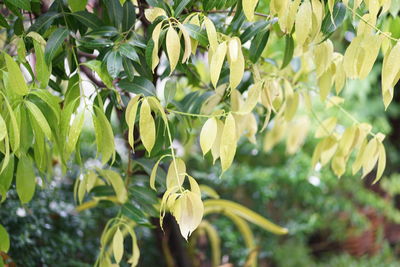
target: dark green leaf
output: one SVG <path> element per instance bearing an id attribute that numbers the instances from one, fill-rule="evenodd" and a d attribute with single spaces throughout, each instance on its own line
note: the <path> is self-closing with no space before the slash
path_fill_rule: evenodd
<path id="1" fill-rule="evenodd" d="M 0 184 L 7 192 L 10 187 L 12 182 L 12 181 L 14 173 L 14 156 L 11 156 L 9 161 L 3 172 L 0 173 Z M 2 164 L 1 165 L 2 167 Z"/>
<path id="2" fill-rule="evenodd" d="M 24 32 L 23 19 L 19 18 L 15 21 L 14 26 L 14 33 L 19 36 L 21 36 Z"/>
<path id="3" fill-rule="evenodd" d="M 192 0 L 182 0 L 180 1 L 176 1 L 175 8 L 175 15 L 176 17 L 179 16 L 184 9 L 191 1 Z"/>
<path id="4" fill-rule="evenodd" d="M 150 223 L 146 217 L 147 217 L 142 211 L 142 210 L 136 207 L 130 203 L 126 203 L 122 206 L 121 210 L 122 214 L 127 217 L 139 224 L 143 225 L 144 224 L 150 224 Z"/>
<path id="5" fill-rule="evenodd" d="M 131 1 L 127 1 L 124 3 L 123 10 L 122 29 L 123 32 L 127 32 L 128 30 L 133 29 L 136 19 L 136 13 L 135 8 L 132 3 Z"/>
<path id="6" fill-rule="evenodd" d="M 107 56 L 107 70 L 110 75 L 112 78 L 116 78 L 121 70 L 122 68 L 122 58 L 119 52 L 117 51 L 111 51 Z"/>
<path id="7" fill-rule="evenodd" d="M 96 29 L 96 28 L 104 25 L 104 23 L 94 14 L 87 11 L 78 11 L 71 14 L 75 17 L 75 18 L 87 27 L 92 29 Z"/>
<path id="8" fill-rule="evenodd" d="M 123 66 L 125 73 L 126 74 L 129 81 L 132 82 L 134 79 L 134 71 L 135 73 L 134 67 L 130 59 L 123 57 L 122 62 L 123 62 Z"/>
<path id="9" fill-rule="evenodd" d="M 257 61 L 260 57 L 265 48 L 269 38 L 270 31 L 267 29 L 257 33 L 257 34 L 252 41 L 251 44 L 250 48 L 249 53 L 250 60 L 254 63 L 258 62 Z"/>
<path id="10" fill-rule="evenodd" d="M 208 44 L 208 40 L 206 32 L 199 27 L 199 26 L 192 24 L 184 24 L 184 26 L 188 32 L 191 37 L 199 42 L 201 45 L 206 47 Z"/>
<path id="11" fill-rule="evenodd" d="M 137 53 L 134 47 L 131 45 L 127 43 L 125 43 L 120 46 L 118 51 L 125 57 L 126 57 L 134 61 L 135 61 L 139 62 L 139 58 Z"/>
<path id="12" fill-rule="evenodd" d="M 0 26 L 5 28 L 9 29 L 10 27 L 8 23 L 2 14 L 0 12 Z"/>
<path id="13" fill-rule="evenodd" d="M 285 42 L 286 42 L 285 46 L 285 50 L 284 57 L 282 64 L 281 69 L 285 68 L 291 61 L 293 57 L 294 47 L 294 41 L 292 36 L 291 35 L 287 35 L 285 38 Z"/>
<path id="14" fill-rule="evenodd" d="M 50 65 L 58 49 L 60 48 L 64 41 L 67 37 L 69 33 L 69 31 L 65 28 L 58 28 L 57 30 L 52 33 L 47 42 L 47 44 L 45 50 L 45 58 L 46 64 Z"/>
<path id="15" fill-rule="evenodd" d="M 44 33 L 56 18 L 57 18 L 62 15 L 61 14 L 56 12 L 49 12 L 42 15 L 37 19 L 36 20 L 34 24 L 30 27 L 28 31 L 33 31 L 42 34 Z"/>
<path id="16" fill-rule="evenodd" d="M 176 83 L 170 80 L 166 82 L 164 90 L 164 97 L 166 104 L 170 103 L 174 98 L 176 93 L 177 88 L 176 87 Z"/>
<path id="17" fill-rule="evenodd" d="M 85 36 L 95 36 L 112 37 L 118 35 L 119 33 L 115 27 L 111 26 L 101 26 L 99 27 L 98 27 L 92 31 L 86 34 Z"/>
<path id="18" fill-rule="evenodd" d="M 137 94 L 142 94 L 146 96 L 155 96 L 156 94 L 156 89 L 152 82 L 148 80 L 145 78 L 139 76 L 135 76 L 133 82 L 131 82 L 125 79 L 121 80 L 118 84 L 119 87 L 124 90 Z"/>
<path id="19" fill-rule="evenodd" d="M 250 40 L 250 39 L 266 27 L 270 22 L 268 21 L 257 21 L 246 29 L 241 35 L 240 37 L 241 41 L 243 44 Z"/>
<path id="20" fill-rule="evenodd" d="M 324 34 L 325 35 L 329 35 L 335 31 L 338 27 L 340 27 L 344 20 L 346 15 L 346 8 L 344 4 L 340 2 L 337 2 L 334 7 L 332 17 L 329 11 L 323 20 L 321 28 L 321 30 Z M 332 18 L 333 16 L 333 20 L 332 22 Z"/>
<path id="21" fill-rule="evenodd" d="M 100 38 L 96 39 L 85 37 L 83 38 L 78 40 L 79 44 L 86 48 L 95 49 L 101 48 L 110 47 L 114 44 L 111 40 L 107 39 L 102 39 Z"/>
<path id="22" fill-rule="evenodd" d="M 31 0 L 15 0 L 9 1 L 9 0 L 6 2 L 10 2 L 10 3 L 18 8 L 19 8 L 30 11 L 31 10 L 30 1 Z"/>
<path id="23" fill-rule="evenodd" d="M 110 21 L 116 28 L 120 28 L 123 16 L 123 10 L 119 0 L 103 0 L 103 2 L 106 8 Z"/>

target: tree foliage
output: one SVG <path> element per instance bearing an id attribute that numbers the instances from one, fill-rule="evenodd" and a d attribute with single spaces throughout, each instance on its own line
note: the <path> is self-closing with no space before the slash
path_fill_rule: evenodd
<path id="1" fill-rule="evenodd" d="M 183 237 L 187 239 L 199 227 L 216 240 L 214 227 L 202 217 L 212 213 L 223 213 L 237 225 L 250 247 L 253 240 L 247 221 L 276 234 L 285 234 L 289 230 L 274 224 L 239 204 L 219 199 L 213 189 L 200 184 L 184 161 L 191 153 L 202 153 L 206 160 L 221 166 L 220 177 L 228 170 L 234 160 L 238 143 L 251 142 L 268 151 L 285 139 L 287 154 L 294 154 L 301 148 L 313 122 L 319 125 L 314 134 L 319 141 L 314 150 L 312 165 L 330 165 L 334 173 L 340 178 L 349 167 L 354 175 L 361 170 L 363 178 L 376 168 L 376 182 L 382 177 L 386 163 L 386 152 L 383 144 L 384 134 L 374 132 L 371 125 L 358 121 L 341 106 L 345 99 L 340 96 L 348 79 L 365 79 L 371 71 L 379 54 L 383 55 L 381 91 L 384 107 L 388 108 L 393 96 L 393 89 L 400 77 L 400 43 L 380 26 L 397 13 L 397 1 L 383 0 L 326 1 L 314 0 L 269 0 L 180 1 L 138 0 L 69 1 L 5 0 L 0 18 L 1 33 L 3 38 L 0 62 L 0 149 L 2 161 L 0 167 L 0 193 L 4 202 L 13 183 L 22 205 L 27 205 L 34 197 L 37 185 L 50 182 L 57 167 L 65 173 L 75 168 L 79 169 L 73 192 L 79 211 L 110 202 L 119 208 L 118 214 L 108 222 L 100 239 L 101 246 L 96 266 L 106 266 L 126 260 L 134 267 L 138 262 L 140 254 L 134 227 L 150 227 L 149 217 L 159 216 L 161 228 L 165 214 L 169 212 L 175 217 Z M 94 165 L 81 141 L 85 129 L 89 129 L 98 161 Z M 337 109 L 341 114 L 319 118 L 314 111 L 314 103 L 325 104 L 326 110 Z M 0 250 L 7 252 L 9 244 L 7 231 L 0 225 Z M 131 252 L 127 254 L 124 249 L 125 239 L 131 240 Z M 248 264 L 254 264 L 257 253 L 250 253 Z M 346 48 L 339 46 L 344 37 L 351 42 Z M 214 265 L 221 263 L 216 256 Z M 138 179 L 145 174 L 147 179 Z"/>

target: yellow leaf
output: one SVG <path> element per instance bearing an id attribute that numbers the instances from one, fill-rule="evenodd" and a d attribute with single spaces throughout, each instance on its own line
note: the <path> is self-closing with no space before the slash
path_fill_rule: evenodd
<path id="1" fill-rule="evenodd" d="M 359 58 L 358 56 L 361 50 L 363 49 L 360 49 L 363 38 L 359 36 L 356 36 L 351 42 L 347 49 L 344 55 L 343 64 L 344 70 L 348 78 L 354 79 L 358 77 L 357 67 Z"/>
<path id="2" fill-rule="evenodd" d="M 170 26 L 167 32 L 166 39 L 167 53 L 169 58 L 170 68 L 170 72 L 171 74 L 174 70 L 179 60 L 181 47 L 180 40 L 179 36 L 175 30 L 172 26 Z"/>
<path id="3" fill-rule="evenodd" d="M 352 166 L 352 174 L 354 175 L 359 171 L 362 166 L 363 162 L 363 160 L 365 149 L 368 143 L 366 139 L 364 139 L 362 143 L 361 147 L 360 147 L 355 160 Z"/>
<path id="4" fill-rule="evenodd" d="M 215 161 L 220 157 L 220 148 L 222 137 L 224 127 L 224 123 L 222 121 L 218 120 L 217 121 L 217 134 L 215 140 L 211 149 L 211 151 L 213 158 L 213 162 L 215 165 Z"/>
<path id="5" fill-rule="evenodd" d="M 155 143 L 156 134 L 155 127 L 155 123 L 153 118 L 151 112 L 150 106 L 147 100 L 148 99 L 144 99 L 141 106 L 140 113 L 139 125 L 140 135 L 142 142 L 146 150 L 150 153 Z"/>
<path id="6" fill-rule="evenodd" d="M 209 151 L 214 143 L 215 140 L 217 135 L 217 128 L 218 128 L 217 124 L 217 120 L 214 118 L 209 118 L 204 124 L 200 133 L 200 146 L 204 155 Z"/>
<path id="7" fill-rule="evenodd" d="M 222 42 L 224 43 L 219 44 L 215 52 L 212 57 L 210 65 L 210 69 L 211 81 L 215 89 L 217 85 L 220 74 L 223 64 L 224 60 L 227 50 L 227 46 L 226 42 Z"/>
<path id="8" fill-rule="evenodd" d="M 289 126 L 291 130 L 289 132 L 288 130 L 288 135 L 286 141 L 286 152 L 290 155 L 295 154 L 300 148 L 304 143 L 305 139 L 306 139 L 310 123 L 307 117 L 303 117 L 296 121 Z"/>
<path id="9" fill-rule="evenodd" d="M 377 170 L 376 177 L 373 183 L 374 184 L 378 182 L 382 176 L 386 166 L 386 154 L 384 145 L 383 145 L 380 141 L 378 145 L 379 153 L 378 166 Z"/>
<path id="10" fill-rule="evenodd" d="M 246 17 L 249 21 L 253 21 L 254 17 L 255 8 L 256 8 L 258 1 L 259 0 L 242 0 L 242 4 L 244 13 Z"/>
<path id="11" fill-rule="evenodd" d="M 331 134 L 335 128 L 337 123 L 337 118 L 333 117 L 331 117 L 329 118 L 324 120 L 317 129 L 315 135 L 316 138 L 319 138 L 327 136 Z"/>
<path id="12" fill-rule="evenodd" d="M 331 167 L 337 177 L 338 175 L 339 179 L 345 172 L 346 168 L 346 163 L 345 158 L 341 156 L 336 154 L 333 158 L 332 161 Z"/>
<path id="13" fill-rule="evenodd" d="M 182 159 L 178 158 L 175 158 L 177 159 L 171 161 L 168 171 L 166 179 L 166 183 L 167 189 L 172 188 L 178 186 L 182 186 L 184 182 L 186 174 L 186 167 L 185 163 Z"/>
<path id="14" fill-rule="evenodd" d="M 229 54 L 230 74 L 230 85 L 231 89 L 235 89 L 240 83 L 243 77 L 245 66 L 245 62 L 241 47 L 241 43 L 239 38 L 235 37 L 229 41 L 229 51 L 228 56 Z"/>
<path id="15" fill-rule="evenodd" d="M 179 226 L 181 234 L 186 240 L 200 224 L 203 216 L 204 210 L 204 206 L 199 195 L 190 191 L 185 191 L 180 198 L 175 201 L 174 207 L 172 211 Z"/>
<path id="16" fill-rule="evenodd" d="M 241 113 L 245 114 L 249 113 L 254 109 L 260 98 L 262 86 L 262 82 L 258 82 L 251 87 L 250 88 L 248 92 L 248 96 L 242 107 L 240 108 L 239 113 Z"/>
<path id="17" fill-rule="evenodd" d="M 154 73 L 154 70 L 157 66 L 159 63 L 158 49 L 159 43 L 159 37 L 161 32 L 162 22 L 161 22 L 157 24 L 157 25 L 154 29 L 152 35 L 152 39 L 154 43 L 154 45 L 152 53 L 152 70 Z"/>
<path id="18" fill-rule="evenodd" d="M 134 127 L 136 118 L 137 110 L 139 102 L 138 101 L 140 97 L 140 95 L 136 96 L 130 100 L 127 106 L 125 116 L 126 122 L 128 126 L 128 141 L 134 153 Z"/>
<path id="19" fill-rule="evenodd" d="M 400 71 L 400 42 L 398 42 L 384 57 L 383 65 L 382 70 L 382 92 L 384 100 L 385 108 L 388 107 L 393 98 L 393 89 L 395 85 L 398 81 L 400 77 L 399 75 Z"/>
<path id="20" fill-rule="evenodd" d="M 332 135 L 325 138 L 323 144 L 321 148 L 320 161 L 321 165 L 323 166 L 327 164 L 333 156 L 335 153 L 338 146 L 337 139 L 334 135 Z"/>
<path id="21" fill-rule="evenodd" d="M 123 245 L 124 238 L 122 233 L 119 228 L 118 228 L 114 235 L 113 240 L 113 251 L 114 257 L 117 263 L 118 264 L 119 264 L 122 258 L 124 251 L 124 243 Z"/>
<path id="22" fill-rule="evenodd" d="M 224 172 L 229 168 L 233 161 L 236 151 L 237 142 L 236 135 L 236 127 L 235 120 L 232 114 L 229 114 L 226 118 L 224 128 L 223 128 L 221 141 L 220 148 L 220 154 L 221 160 L 222 172 Z"/>
<path id="23" fill-rule="evenodd" d="M 182 63 L 184 63 L 189 60 L 191 53 L 192 45 L 190 37 L 187 31 L 184 26 L 180 23 L 179 22 L 178 26 L 184 38 L 185 46 L 184 54 L 182 59 Z"/>
<path id="24" fill-rule="evenodd" d="M 365 148 L 362 161 L 363 162 L 362 166 L 363 170 L 363 177 L 364 177 L 372 171 L 376 164 L 378 160 L 379 154 L 378 139 L 374 138 L 370 140 Z"/>
<path id="25" fill-rule="evenodd" d="M 204 24 L 206 29 L 207 35 L 209 41 L 210 47 L 212 52 L 215 52 L 217 49 L 218 45 L 217 34 L 216 29 L 213 22 L 207 17 L 204 17 Z"/>
<path id="26" fill-rule="evenodd" d="M 154 190 L 156 191 L 155 183 L 157 171 L 159 164 L 161 160 L 168 156 L 171 156 L 169 155 L 165 155 L 161 156 L 153 167 L 152 172 L 151 170 L 150 181 L 150 187 Z"/>
<path id="27" fill-rule="evenodd" d="M 295 21 L 295 29 L 296 39 L 298 46 L 303 46 L 303 45 L 306 41 L 311 31 L 312 23 L 312 9 L 311 4 L 308 0 L 304 2 L 303 2 L 300 7 L 297 13 Z"/>
<path id="28" fill-rule="evenodd" d="M 164 9 L 157 7 L 153 7 L 155 8 L 150 8 L 145 10 L 145 15 L 146 19 L 150 22 L 153 22 L 157 17 L 162 16 L 167 16 L 165 11 L 164 10 Z"/>

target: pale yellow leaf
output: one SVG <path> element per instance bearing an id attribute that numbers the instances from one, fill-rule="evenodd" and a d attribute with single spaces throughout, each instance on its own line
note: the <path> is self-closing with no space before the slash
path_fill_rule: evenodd
<path id="1" fill-rule="evenodd" d="M 184 182 L 186 174 L 186 167 L 185 163 L 182 159 L 178 158 L 175 158 L 177 159 L 171 161 L 167 174 L 166 183 L 167 189 L 172 188 L 178 186 L 182 186 Z"/>
<path id="2" fill-rule="evenodd" d="M 236 133 L 236 127 L 235 120 L 232 114 L 229 114 L 226 118 L 224 128 L 223 128 L 221 141 L 220 148 L 220 154 L 221 160 L 222 172 L 225 172 L 231 165 L 233 161 L 236 151 L 237 142 Z"/>
<path id="3" fill-rule="evenodd" d="M 217 120 L 214 118 L 209 118 L 204 124 L 200 133 L 200 146 L 204 155 L 210 150 L 213 145 L 217 135 L 217 128 L 218 128 L 217 124 Z"/>
<path id="4" fill-rule="evenodd" d="M 337 118 L 335 117 L 329 117 L 331 118 L 326 119 L 320 124 L 315 133 L 315 137 L 318 138 L 324 137 L 327 136 L 331 134 L 335 128 L 337 123 Z"/>
<path id="5" fill-rule="evenodd" d="M 138 95 L 136 96 L 130 100 L 127 106 L 125 115 L 125 119 L 128 126 L 128 141 L 134 153 L 134 128 L 139 101 L 140 95 Z"/>
<path id="6" fill-rule="evenodd" d="M 239 110 L 239 112 L 245 114 L 249 113 L 254 109 L 260 98 L 262 86 L 262 82 L 258 82 L 251 87 L 250 88 L 248 92 L 248 96 L 246 100 L 243 104 L 243 105 Z"/>
<path id="7" fill-rule="evenodd" d="M 235 89 L 240 83 L 242 79 L 244 72 L 245 66 L 245 62 L 241 47 L 241 42 L 239 38 L 235 37 L 229 41 L 229 49 L 228 53 L 230 68 L 230 85 L 231 89 Z"/>
<path id="8" fill-rule="evenodd" d="M 168 29 L 166 37 L 166 42 L 167 52 L 169 60 L 170 66 L 170 74 L 174 71 L 179 60 L 181 47 L 180 40 L 179 36 L 173 27 L 172 26 L 168 28 Z"/>
<path id="9" fill-rule="evenodd" d="M 119 228 L 118 228 L 114 235 L 113 240 L 113 254 L 117 264 L 119 264 L 122 258 L 124 251 L 124 243 L 123 245 L 124 238 L 122 233 Z"/>
<path id="10" fill-rule="evenodd" d="M 207 35 L 209 42 L 211 51 L 214 53 L 217 49 L 218 45 L 217 34 L 216 29 L 213 22 L 207 17 L 204 17 L 204 24 L 206 29 Z"/>
<path id="11" fill-rule="evenodd" d="M 152 53 L 152 70 L 154 73 L 154 70 L 157 66 L 159 63 L 158 49 L 159 43 L 159 39 L 161 31 L 162 23 L 163 22 L 161 22 L 157 24 L 157 25 L 154 29 L 152 35 L 152 39 L 154 43 L 154 45 Z"/>
<path id="12" fill-rule="evenodd" d="M 386 109 L 388 107 L 393 98 L 393 88 L 398 81 L 400 77 L 399 78 L 400 66 L 400 42 L 398 42 L 384 57 L 383 65 L 382 70 L 382 93 L 384 97 L 384 103 Z"/>
<path id="13" fill-rule="evenodd" d="M 226 42 L 222 42 L 224 43 L 219 44 L 215 52 L 212 57 L 210 65 L 210 69 L 211 81 L 215 89 L 217 85 L 222 67 L 223 65 L 227 50 L 227 46 Z"/>
<path id="14" fill-rule="evenodd" d="M 312 23 L 312 9 L 310 1 L 306 0 L 306 1 L 302 3 L 296 15 L 295 24 L 295 29 L 296 39 L 298 46 L 303 46 L 303 45 L 306 41 L 311 31 Z"/>
<path id="15" fill-rule="evenodd" d="M 142 142 L 146 150 L 150 153 L 155 143 L 156 133 L 155 127 L 155 123 L 152 115 L 151 112 L 150 106 L 147 100 L 148 99 L 144 99 L 141 106 L 140 113 L 139 125 L 140 135 Z"/>
<path id="16" fill-rule="evenodd" d="M 192 45 L 190 37 L 185 27 L 180 23 L 179 22 L 178 26 L 184 38 L 185 47 L 184 52 L 184 54 L 182 58 L 182 63 L 184 63 L 188 61 L 190 57 L 191 53 Z"/>
<path id="17" fill-rule="evenodd" d="M 145 9 L 145 16 L 148 21 L 153 22 L 157 17 L 162 16 L 167 16 L 165 11 L 164 10 L 164 9 L 158 7 L 154 7 L 154 8 Z"/>
<path id="18" fill-rule="evenodd" d="M 249 21 L 253 21 L 254 17 L 255 8 L 256 8 L 258 1 L 259 0 L 242 0 L 242 4 L 244 13 L 246 17 Z"/>
<path id="19" fill-rule="evenodd" d="M 386 165 L 386 154 L 384 145 L 383 145 L 380 141 L 378 145 L 379 153 L 378 166 L 376 176 L 374 181 L 373 184 L 377 183 L 381 178 L 385 169 Z"/>
<path id="20" fill-rule="evenodd" d="M 223 130 L 224 128 L 224 124 L 222 121 L 218 120 L 217 121 L 217 134 L 215 140 L 211 149 L 211 151 L 213 158 L 213 162 L 215 165 L 215 161 L 220 157 L 220 148 L 222 137 Z"/>

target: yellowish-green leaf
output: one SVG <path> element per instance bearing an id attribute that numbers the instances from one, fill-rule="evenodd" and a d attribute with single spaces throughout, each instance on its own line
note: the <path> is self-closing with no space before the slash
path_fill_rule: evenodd
<path id="1" fill-rule="evenodd" d="M 219 44 L 215 52 L 212 56 L 210 67 L 210 69 L 211 81 L 214 87 L 215 88 L 216 88 L 224 61 L 227 51 L 227 46 L 226 42 L 222 42 L 224 43 Z"/>
<path id="2" fill-rule="evenodd" d="M 114 136 L 111 125 L 109 121 L 102 110 L 98 107 L 94 105 L 95 111 L 95 116 L 93 116 L 94 127 L 95 129 L 97 147 L 98 153 L 100 153 L 102 157 L 102 163 L 105 164 L 111 159 L 109 158 L 115 159 L 115 145 Z"/>
<path id="3" fill-rule="evenodd" d="M 30 118 L 36 121 L 45 135 L 49 140 L 51 140 L 52 134 L 51 129 L 47 121 L 47 120 L 39 108 L 32 102 L 26 101 L 25 104 L 27 107 L 31 115 Z"/>
<path id="4" fill-rule="evenodd" d="M 229 114 L 226 118 L 224 126 L 222 133 L 220 148 L 220 154 L 221 160 L 222 172 L 225 172 L 231 165 L 233 161 L 236 151 L 237 144 L 236 133 L 236 125 L 235 120 L 232 114 Z"/>
<path id="5" fill-rule="evenodd" d="M 223 130 L 224 128 L 224 124 L 222 121 L 218 120 L 217 121 L 217 134 L 215 140 L 211 149 L 211 151 L 213 158 L 213 164 L 220 156 L 220 148 L 222 137 Z"/>
<path id="6" fill-rule="evenodd" d="M 140 135 L 143 144 L 145 148 L 148 151 L 149 155 L 155 143 L 156 133 L 155 127 L 155 123 L 152 115 L 150 106 L 146 98 L 144 98 L 142 103 L 140 111 L 139 125 Z"/>
<path id="7" fill-rule="evenodd" d="M 159 63 L 158 49 L 159 43 L 159 39 L 161 31 L 162 23 L 163 22 L 161 22 L 157 24 L 157 25 L 154 29 L 152 35 L 152 39 L 154 43 L 154 45 L 152 53 L 152 70 L 154 73 L 154 70 L 157 66 Z"/>
<path id="8" fill-rule="evenodd" d="M 6 253 L 8 252 L 10 245 L 10 240 L 9 235 L 4 227 L 0 224 L 0 251 L 2 251 Z M 1 258 L 0 260 L 1 262 Z"/>
<path id="9" fill-rule="evenodd" d="M 393 98 L 393 89 L 395 85 L 398 81 L 400 77 L 399 75 L 400 69 L 400 42 L 399 42 L 385 55 L 382 68 L 382 91 L 384 103 L 386 109 L 388 107 Z"/>
<path id="10" fill-rule="evenodd" d="M 125 115 L 125 119 L 128 126 L 128 141 L 134 153 L 134 127 L 136 118 L 137 110 L 139 102 L 138 101 L 140 97 L 140 95 L 138 95 L 131 99 L 127 106 Z"/>
<path id="11" fill-rule="evenodd" d="M 145 10 L 145 16 L 148 21 L 153 22 L 157 17 L 162 16 L 167 16 L 165 11 L 164 10 L 164 9 L 157 7 L 153 7 L 155 8 L 150 8 Z"/>
<path id="12" fill-rule="evenodd" d="M 204 155 L 210 150 L 214 143 L 217 136 L 217 128 L 218 128 L 217 124 L 217 120 L 214 118 L 209 118 L 204 124 L 200 133 L 200 146 Z"/>
<path id="13" fill-rule="evenodd" d="M 180 23 L 179 22 L 178 26 L 184 38 L 185 47 L 184 52 L 183 58 L 182 59 L 182 63 L 184 63 L 188 61 L 190 57 L 191 53 L 192 45 L 190 37 L 185 27 Z"/>
<path id="14" fill-rule="evenodd" d="M 185 163 L 182 159 L 178 158 L 175 158 L 177 159 L 171 161 L 167 174 L 166 183 L 167 189 L 176 187 L 177 186 L 182 186 L 185 180 L 186 172 L 186 167 Z"/>
<path id="15" fill-rule="evenodd" d="M 240 108 L 239 113 L 243 113 L 245 114 L 249 113 L 254 109 L 260 98 L 262 86 L 262 84 L 261 82 L 257 82 L 251 87 L 250 88 L 248 92 L 248 96 L 242 107 Z"/>
<path id="16" fill-rule="evenodd" d="M 255 8 L 256 8 L 258 1 L 259 0 L 242 0 L 242 4 L 244 13 L 246 17 L 249 21 L 253 21 L 254 17 Z"/>
<path id="17" fill-rule="evenodd" d="M 311 31 L 312 23 L 312 9 L 310 1 L 306 0 L 301 5 L 296 16 L 295 23 L 295 29 L 296 39 L 298 46 L 303 46 L 303 45 L 306 41 Z"/>
<path id="18" fill-rule="evenodd" d="M 67 153 L 65 154 L 69 155 L 75 148 L 80 135 L 83 127 L 84 121 L 84 111 L 82 111 L 77 114 L 69 130 L 68 135 L 68 140 L 66 143 L 66 149 Z"/>
<path id="19" fill-rule="evenodd" d="M 119 264 L 123 256 L 124 252 L 124 238 L 122 233 L 119 227 L 118 227 L 114 235 L 113 240 L 113 254 L 117 264 Z"/>
<path id="20" fill-rule="evenodd" d="M 32 162 L 31 161 L 28 157 L 21 157 L 19 160 L 17 168 L 16 177 L 16 187 L 19 198 L 20 199 L 22 204 L 28 203 L 32 198 L 35 192 L 36 185 L 36 181 L 35 174 Z"/>
<path id="21" fill-rule="evenodd" d="M 168 29 L 166 37 L 166 42 L 167 52 L 169 60 L 170 66 L 170 74 L 174 71 L 179 60 L 181 48 L 180 39 L 178 34 L 172 26 L 171 25 Z"/>
<path id="22" fill-rule="evenodd" d="M 378 158 L 378 166 L 376 176 L 374 181 L 373 184 L 377 183 L 381 178 L 385 169 L 386 165 L 386 154 L 384 145 L 380 142 L 378 144 L 379 155 Z"/>
<path id="23" fill-rule="evenodd" d="M 124 203 L 127 201 L 128 197 L 128 193 L 124 182 L 122 178 L 117 172 L 110 170 L 99 170 L 99 171 L 104 178 L 111 184 L 116 194 L 117 198 L 120 203 Z"/>
<path id="24" fill-rule="evenodd" d="M 217 34 L 216 29 L 213 22 L 207 17 L 204 17 L 204 22 L 210 46 L 212 52 L 214 52 L 217 50 L 218 44 Z"/>
<path id="25" fill-rule="evenodd" d="M 27 94 L 28 92 L 28 87 L 26 82 L 18 65 L 7 53 L 3 53 L 6 63 L 7 69 L 9 74 L 8 77 L 8 81 L 10 89 L 11 90 L 17 94 L 22 96 Z"/>

